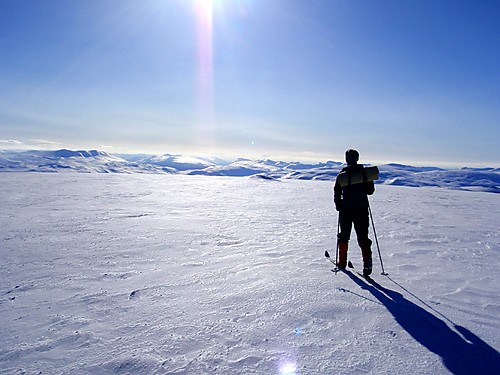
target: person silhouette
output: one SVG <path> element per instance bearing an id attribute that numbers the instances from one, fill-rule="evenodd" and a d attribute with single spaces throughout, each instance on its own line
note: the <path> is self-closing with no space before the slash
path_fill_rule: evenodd
<path id="1" fill-rule="evenodd" d="M 366 180 L 366 175 L 363 164 L 358 164 L 359 156 L 359 152 L 353 149 L 348 149 L 345 153 L 345 157 L 347 166 L 343 168 L 337 177 L 334 187 L 334 202 L 336 209 L 339 213 L 339 221 L 340 231 L 338 234 L 338 258 L 337 267 L 340 269 L 345 269 L 347 265 L 347 259 L 348 245 L 353 224 L 356 234 L 358 243 L 362 251 L 363 265 L 363 274 L 366 276 L 371 275 L 373 266 L 372 261 L 372 253 L 371 248 L 372 242 L 368 235 L 369 231 L 369 208 L 368 195 L 372 195 L 375 191 L 374 182 Z M 351 183 L 351 176 L 356 173 L 360 173 L 364 175 L 364 180 L 360 183 Z M 340 173 L 348 173 L 348 184 L 342 187 L 339 180 Z"/>

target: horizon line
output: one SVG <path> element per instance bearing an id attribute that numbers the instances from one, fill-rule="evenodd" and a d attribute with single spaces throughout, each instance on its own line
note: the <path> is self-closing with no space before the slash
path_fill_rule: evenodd
<path id="1" fill-rule="evenodd" d="M 67 148 L 64 147 L 60 148 L 0 148 L 0 152 L 18 152 L 45 151 L 49 152 L 54 151 L 60 151 L 64 150 L 77 152 L 78 151 L 94 151 L 103 152 L 110 155 L 124 155 L 165 156 L 163 155 L 219 159 L 227 163 L 231 163 L 242 159 L 252 161 L 256 161 L 269 160 L 279 162 L 294 162 L 306 164 L 318 164 L 332 162 L 344 165 L 346 161 L 341 161 L 326 157 L 322 159 L 314 157 L 302 158 L 302 160 L 289 157 L 282 158 L 270 156 L 252 157 L 241 155 L 237 157 L 222 157 L 215 154 L 200 153 L 196 154 L 191 153 L 167 152 L 158 153 L 138 152 L 114 152 L 96 148 Z M 445 169 L 468 168 L 496 169 L 500 168 L 492 163 L 490 164 L 482 162 L 473 162 L 465 165 L 454 162 L 447 162 L 443 161 L 439 162 L 415 161 L 391 161 L 379 159 L 374 159 L 373 161 L 361 162 L 358 164 L 369 165 L 397 165 L 413 167 L 432 167 Z"/>

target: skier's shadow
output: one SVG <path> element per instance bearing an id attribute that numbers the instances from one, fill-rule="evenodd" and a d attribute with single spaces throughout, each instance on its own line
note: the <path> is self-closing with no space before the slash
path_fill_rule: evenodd
<path id="1" fill-rule="evenodd" d="M 435 311 L 436 315 L 405 298 L 401 293 L 383 287 L 372 279 L 366 280 L 350 272 L 345 273 L 363 289 L 368 291 L 386 307 L 400 325 L 417 341 L 429 350 L 442 358 L 443 363 L 450 372 L 455 375 L 484 374 L 500 375 L 500 353 L 467 329 L 454 323 L 428 305 L 429 309 Z M 443 320 L 437 317 L 438 313 L 453 326 L 455 331 Z M 397 283 L 391 279 L 397 286 Z"/>

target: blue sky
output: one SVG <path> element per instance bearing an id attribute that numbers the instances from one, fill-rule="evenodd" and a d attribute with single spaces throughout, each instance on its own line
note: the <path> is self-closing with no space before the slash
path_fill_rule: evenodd
<path id="1" fill-rule="evenodd" d="M 344 151 L 352 146 L 360 151 L 362 162 L 397 162 L 442 165 L 500 165 L 500 1 L 222 0 L 1 0 L 0 5 L 0 148 L 89 148 L 115 152 L 207 154 L 223 157 L 264 157 L 289 160 L 342 160 Z"/>

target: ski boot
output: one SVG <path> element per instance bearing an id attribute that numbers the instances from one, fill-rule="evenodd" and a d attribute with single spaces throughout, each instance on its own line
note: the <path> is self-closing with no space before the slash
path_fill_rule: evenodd
<path id="1" fill-rule="evenodd" d="M 371 259 L 367 261 L 364 261 L 363 268 L 363 276 L 368 277 L 372 272 L 372 261 Z"/>
<path id="2" fill-rule="evenodd" d="M 338 248 L 338 258 L 337 267 L 342 270 L 346 269 L 347 263 L 347 259 L 348 243 L 340 243 L 339 241 Z"/>
<path id="3" fill-rule="evenodd" d="M 365 277 L 369 276 L 372 272 L 373 265 L 372 262 L 372 258 L 371 243 L 368 243 L 361 246 L 363 261 L 363 274 Z"/>

